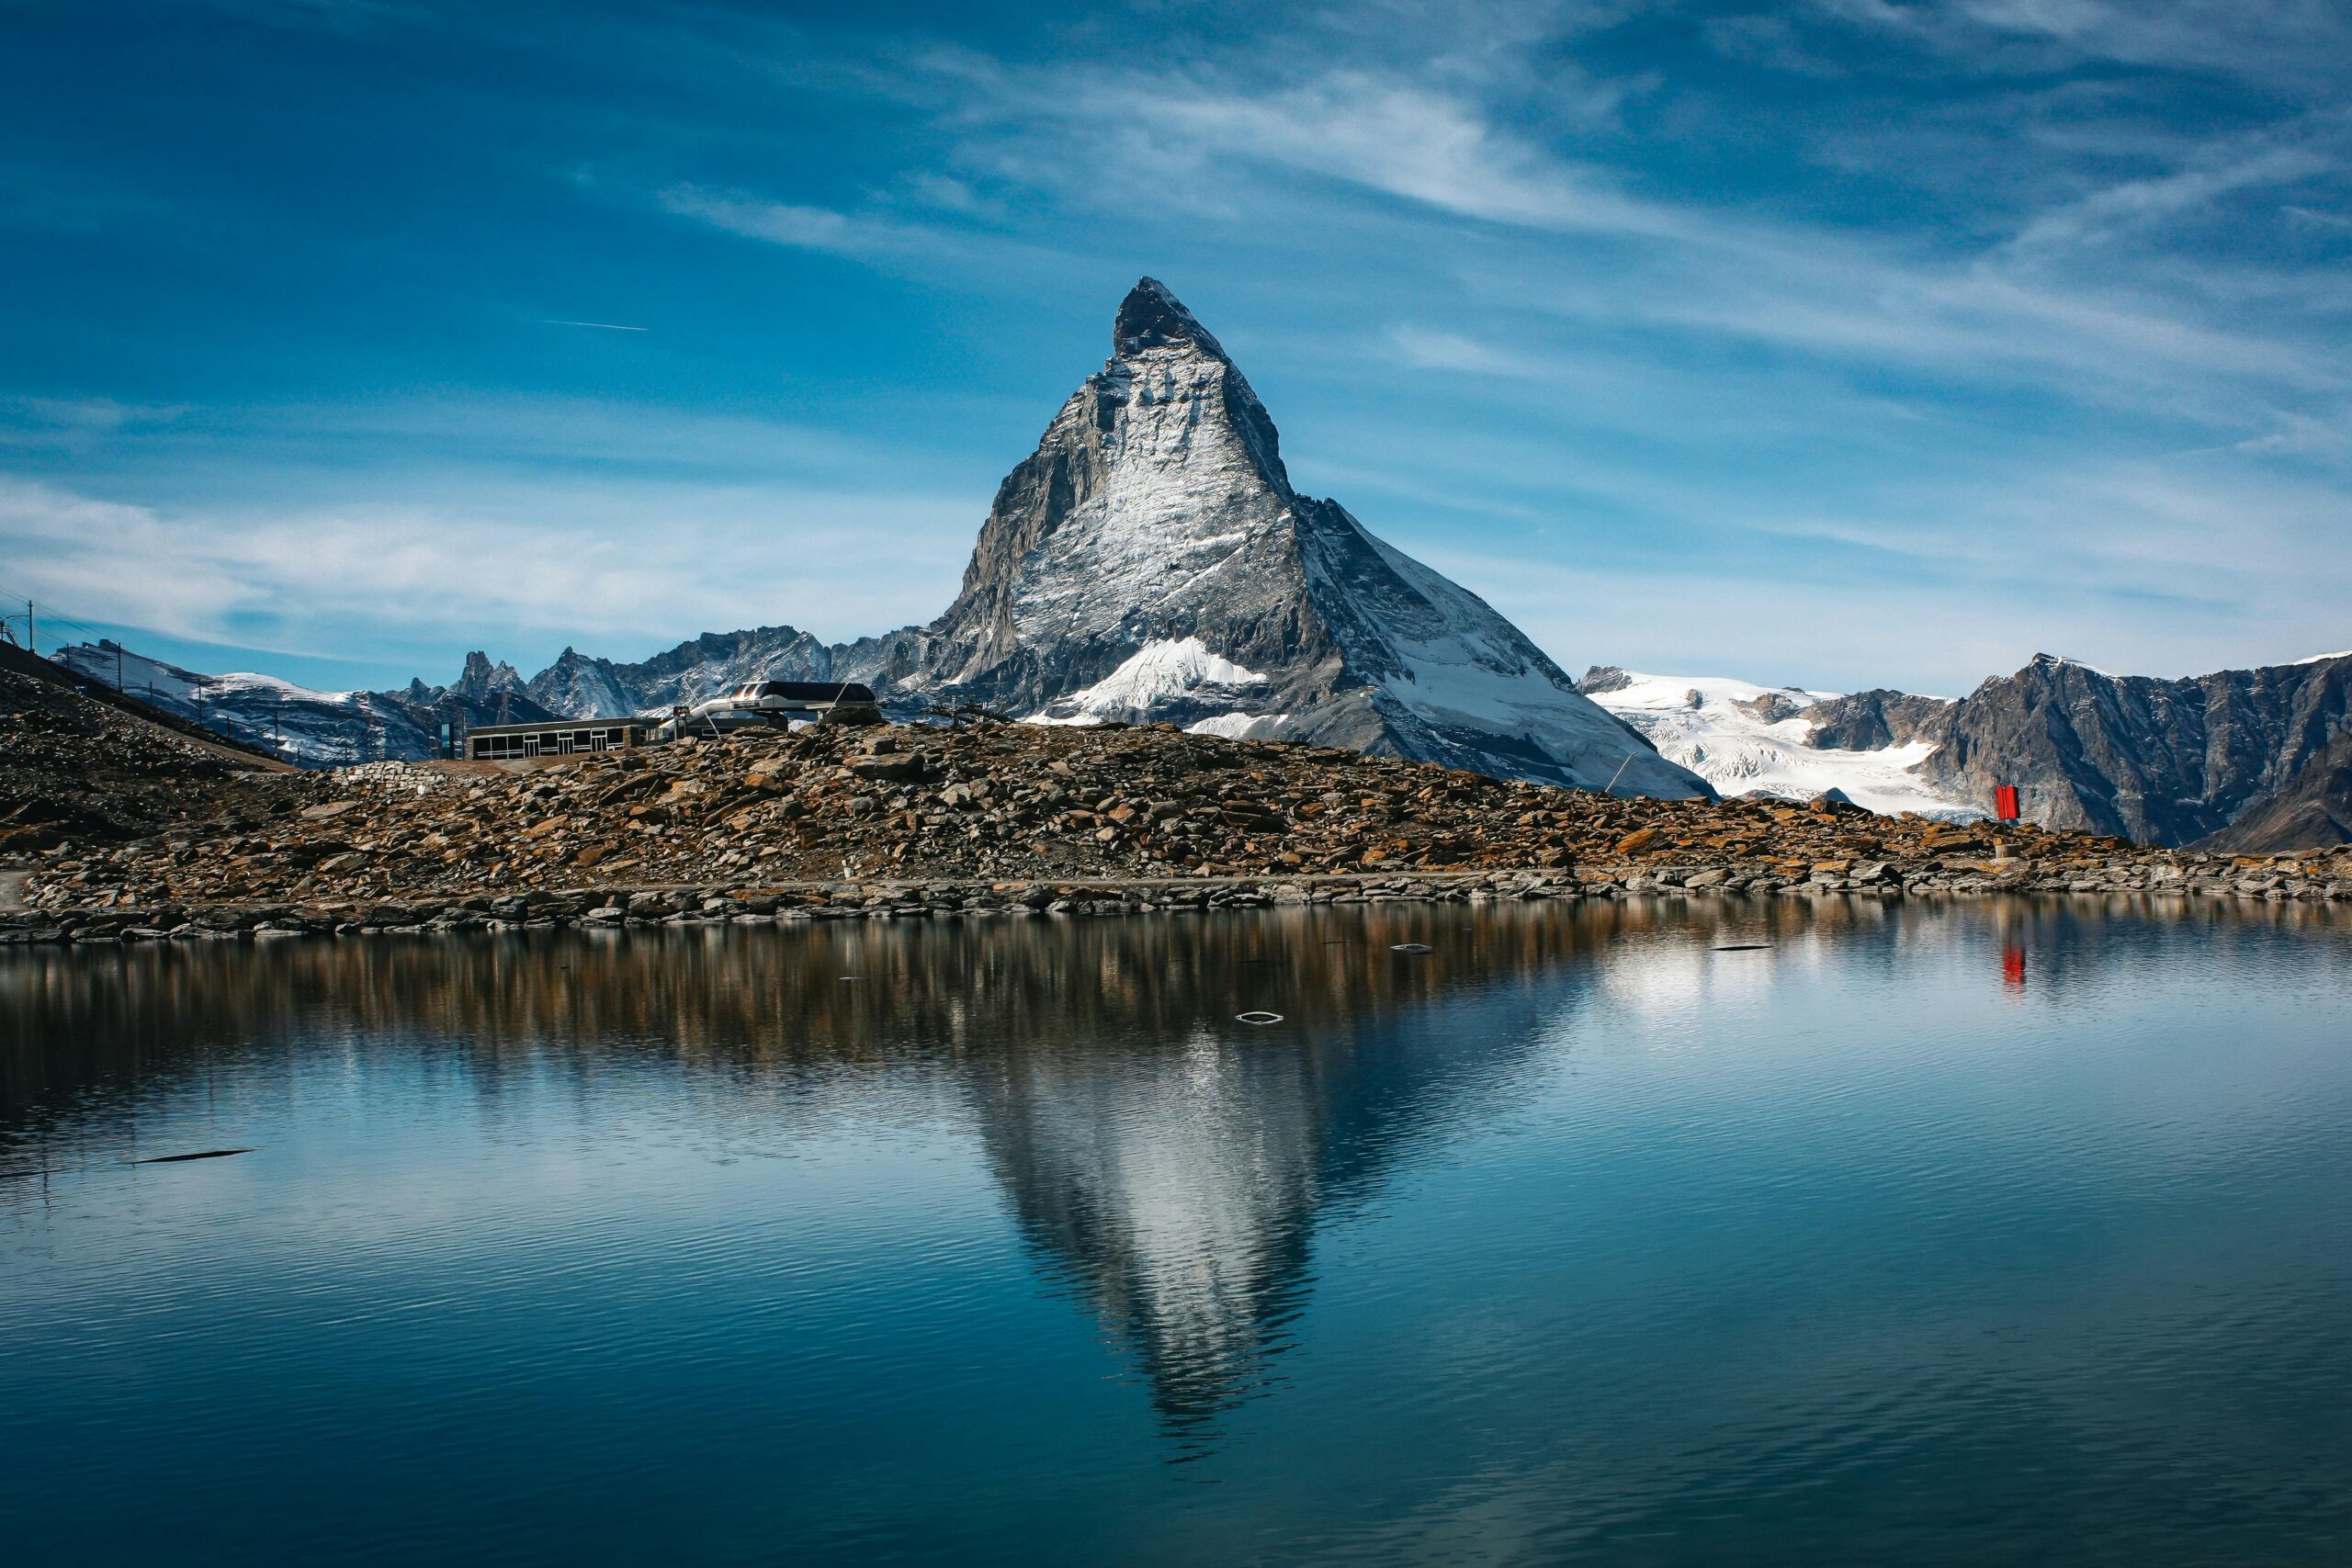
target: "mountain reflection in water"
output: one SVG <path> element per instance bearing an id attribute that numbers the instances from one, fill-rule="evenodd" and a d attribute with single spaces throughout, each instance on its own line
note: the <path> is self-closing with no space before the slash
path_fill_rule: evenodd
<path id="1" fill-rule="evenodd" d="M 1310 908 L 1145 919 L 1005 919 L 30 951 L 0 954 L 0 1499 L 54 1555 L 95 1540 L 148 1556 L 198 1540 L 288 1557 L 351 1554 L 350 1510 L 431 1488 L 440 1503 L 356 1552 L 383 1562 L 665 1551 L 686 1519 L 729 1532 L 711 1559 L 974 1561 L 1826 1561 L 1866 1540 L 1880 1561 L 2015 1560 L 2092 1529 L 2119 1562 L 2204 1530 L 2172 1561 L 2318 1561 L 2352 1536 L 2352 1499 L 2297 1454 L 2342 1431 L 2345 1185 L 2323 1152 L 2352 1120 L 2352 1070 L 2328 1044 L 2352 979 L 2344 918 L 2301 905 L 2165 912 L 2131 900 L 1911 906 L 1832 899 Z M 265 1472 L 320 1503 L 255 1513 L 237 1478 Z M 254 1153 L 165 1167 L 131 1161 L 247 1146 Z"/>
<path id="2" fill-rule="evenodd" d="M 1681 929 L 1697 943 L 1715 926 L 1679 909 L 1600 905 L 1573 911 L 1400 906 L 1365 910 L 1276 910 L 1241 917 L 973 922 L 874 928 L 831 922 L 786 931 L 668 930 L 551 938 L 273 943 L 246 948 L 154 946 L 100 955 L 47 954 L 0 976 L 10 1047 L 0 1059 L 0 1166 L 37 1165 L 68 1145 L 75 1163 L 135 1155 L 138 1103 L 300 1038 L 422 1050 L 492 1100 L 519 1064 L 594 1075 L 617 1057 L 718 1074 L 729 1091 L 717 1117 L 788 1119 L 808 1111 L 807 1090 L 862 1073 L 950 1087 L 973 1111 L 991 1166 L 1046 1272 L 1080 1298 L 1133 1356 L 1182 1454 L 1210 1437 L 1209 1417 L 1260 1387 L 1294 1308 L 1318 1216 L 1367 1192 L 1397 1144 L 1439 1126 L 1460 1098 L 1493 1098 L 1545 1020 L 1576 998 L 1589 955 L 1627 931 Z M 1253 1007 L 1283 1014 L 1271 1028 L 1235 1021 Z M 1429 1003 L 1453 1004 L 1435 1028 Z"/>

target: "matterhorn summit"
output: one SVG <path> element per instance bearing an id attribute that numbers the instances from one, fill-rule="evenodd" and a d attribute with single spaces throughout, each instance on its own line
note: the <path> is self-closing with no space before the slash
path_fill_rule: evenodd
<path id="1" fill-rule="evenodd" d="M 1033 454 L 1002 481 L 954 604 L 922 634 L 920 665 L 896 684 L 1050 723 L 1167 722 L 1231 737 L 1329 743 L 1510 776 L 1667 797 L 1710 794 L 1709 786 L 1580 694 L 1574 682 L 1521 633 L 1472 593 L 1373 536 L 1343 507 L 1292 489 L 1271 417 L 1221 345 L 1160 283 L 1146 277 L 1124 299 L 1114 325 L 1112 358 L 1065 402 Z"/>

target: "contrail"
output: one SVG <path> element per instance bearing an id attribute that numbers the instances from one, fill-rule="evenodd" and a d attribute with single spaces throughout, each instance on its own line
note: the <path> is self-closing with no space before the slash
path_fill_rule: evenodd
<path id="1" fill-rule="evenodd" d="M 542 324 L 550 324 L 637 333 L 649 331 L 648 327 L 592 321 L 552 319 L 542 319 Z"/>

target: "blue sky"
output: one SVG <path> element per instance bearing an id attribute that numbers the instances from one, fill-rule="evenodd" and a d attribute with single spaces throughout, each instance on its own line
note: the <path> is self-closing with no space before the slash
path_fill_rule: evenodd
<path id="1" fill-rule="evenodd" d="M 335 0 L 0 4 L 0 592 L 32 595 L 160 653 L 335 685 L 449 678 L 469 647 L 534 670 L 566 645 L 633 659 L 700 631 L 783 621 L 838 638 L 931 618 L 950 598 L 994 486 L 1105 351 L 1115 301 L 1139 273 L 1162 277 L 1221 336 L 1274 414 L 1294 479 L 1487 596 L 1575 671 L 1594 661 L 1815 685 L 1960 692 L 2045 649 L 2118 670 L 2176 674 L 2352 648 L 2352 9 L 2330 0 L 1804 0 L 1780 5 L 1582 3 L 825 6 Z"/>

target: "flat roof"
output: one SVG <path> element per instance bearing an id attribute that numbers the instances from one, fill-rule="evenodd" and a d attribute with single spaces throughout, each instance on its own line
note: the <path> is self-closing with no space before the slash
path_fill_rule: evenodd
<path id="1" fill-rule="evenodd" d="M 552 719 L 535 722 L 469 726 L 464 730 L 469 737 L 524 733 L 538 733 L 630 727 L 647 728 L 655 728 L 665 720 L 638 716 L 624 717 L 575 719 Z"/>

